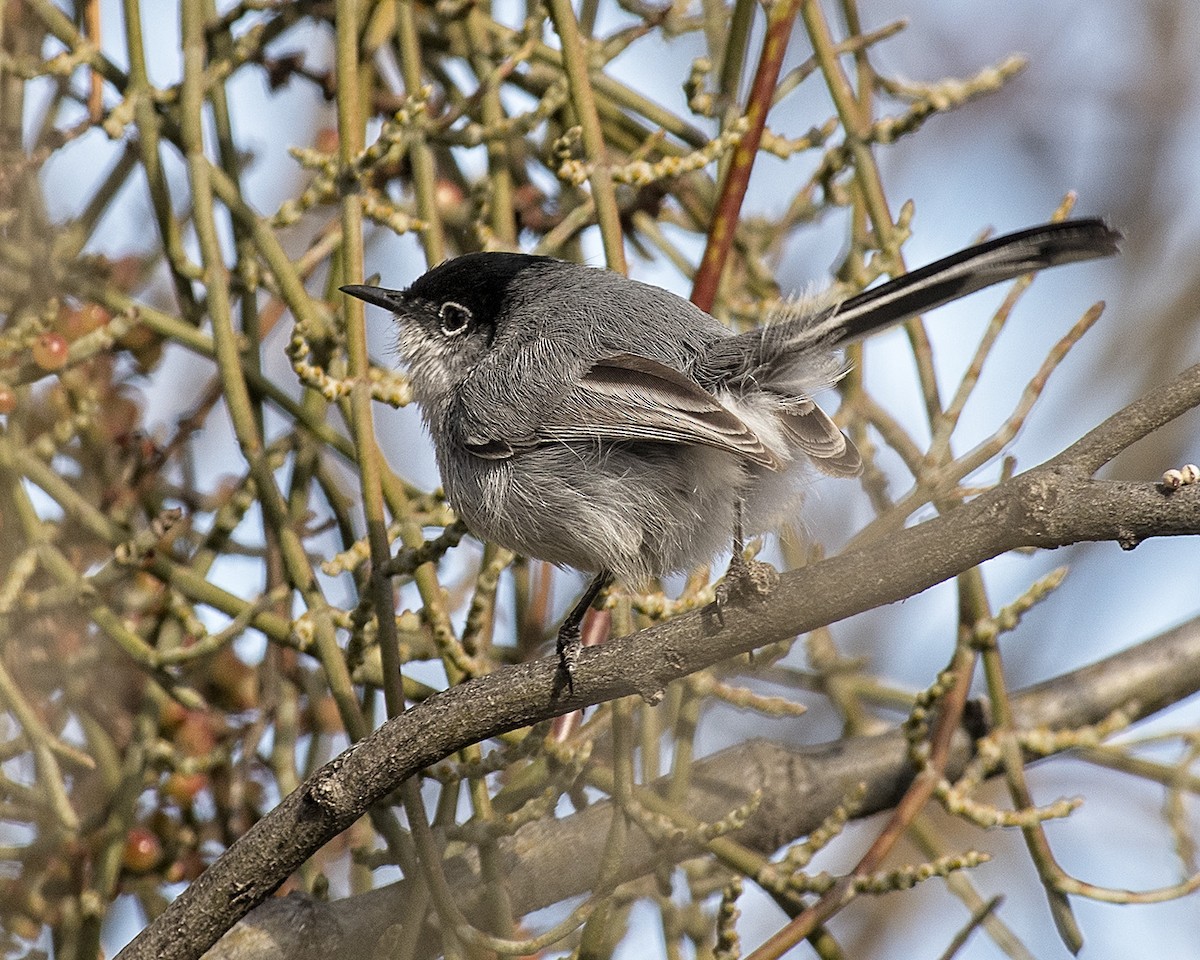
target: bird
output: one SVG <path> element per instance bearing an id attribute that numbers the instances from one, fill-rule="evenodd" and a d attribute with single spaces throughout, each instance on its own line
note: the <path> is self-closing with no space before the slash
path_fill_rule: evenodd
<path id="1" fill-rule="evenodd" d="M 850 341 L 998 283 L 1053 266 L 1113 255 L 1122 235 L 1099 218 L 1052 222 L 990 239 L 841 301 L 788 302 L 758 328 L 737 333 L 683 297 L 614 272 L 548 257 L 512 252 L 471 252 L 438 264 L 402 290 L 368 285 L 343 285 L 342 292 L 387 310 L 397 319 L 397 349 L 433 444 L 447 500 L 474 534 L 526 556 L 592 574 L 592 579 L 557 633 L 560 669 L 572 690 L 582 616 L 613 581 L 629 586 L 696 567 L 734 544 L 732 572 L 739 572 L 743 535 L 769 529 L 795 508 L 805 472 L 852 478 L 862 472 L 861 454 L 813 396 L 836 382 L 846 369 L 839 349 Z"/>

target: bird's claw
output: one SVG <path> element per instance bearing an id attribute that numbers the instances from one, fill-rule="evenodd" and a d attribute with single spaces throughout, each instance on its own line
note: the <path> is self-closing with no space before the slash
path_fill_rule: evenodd
<path id="1" fill-rule="evenodd" d="M 763 601 L 773 593 L 779 581 L 779 574 L 770 564 L 754 559 L 746 559 L 740 550 L 735 550 L 725 577 L 716 587 L 715 596 L 718 616 L 725 605 L 740 603 L 754 603 Z"/>
<path id="2" fill-rule="evenodd" d="M 560 679 L 560 686 L 564 683 L 569 694 L 574 694 L 574 675 L 582 650 L 581 632 L 579 624 L 567 623 L 563 624 L 558 634 L 556 647 L 559 663 L 558 672 Z"/>

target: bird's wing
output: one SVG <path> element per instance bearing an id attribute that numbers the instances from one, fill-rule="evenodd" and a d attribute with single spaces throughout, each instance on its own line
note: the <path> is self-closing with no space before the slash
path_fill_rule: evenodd
<path id="1" fill-rule="evenodd" d="M 592 440 L 635 441 L 703 445 L 722 449 L 771 468 L 780 466 L 776 458 L 763 444 L 756 434 L 738 417 L 687 376 L 658 361 L 626 352 L 605 357 L 592 365 L 572 388 L 559 396 L 553 408 L 543 411 L 530 436 L 513 441 L 478 438 L 482 443 L 468 442 L 468 448 L 479 456 L 501 459 L 531 446 Z"/>

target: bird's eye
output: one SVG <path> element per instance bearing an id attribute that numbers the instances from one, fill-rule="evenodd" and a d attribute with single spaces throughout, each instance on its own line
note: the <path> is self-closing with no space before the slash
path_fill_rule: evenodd
<path id="1" fill-rule="evenodd" d="M 471 321 L 473 316 L 470 309 L 456 302 L 448 301 L 442 305 L 439 311 L 442 332 L 448 336 L 453 336 L 461 333 L 466 330 Z"/>

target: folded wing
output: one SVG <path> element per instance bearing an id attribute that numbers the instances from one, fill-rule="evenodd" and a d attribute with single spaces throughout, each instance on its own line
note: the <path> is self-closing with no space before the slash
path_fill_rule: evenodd
<path id="1" fill-rule="evenodd" d="M 543 415 L 532 436 L 509 446 L 509 454 L 523 447 L 541 444 L 595 440 L 699 444 L 722 449 L 773 469 L 780 467 L 778 459 L 740 418 L 688 377 L 661 362 L 625 352 L 599 360 L 581 377 L 576 387 L 560 397 L 556 407 Z M 478 455 L 497 457 L 494 441 Z"/>

